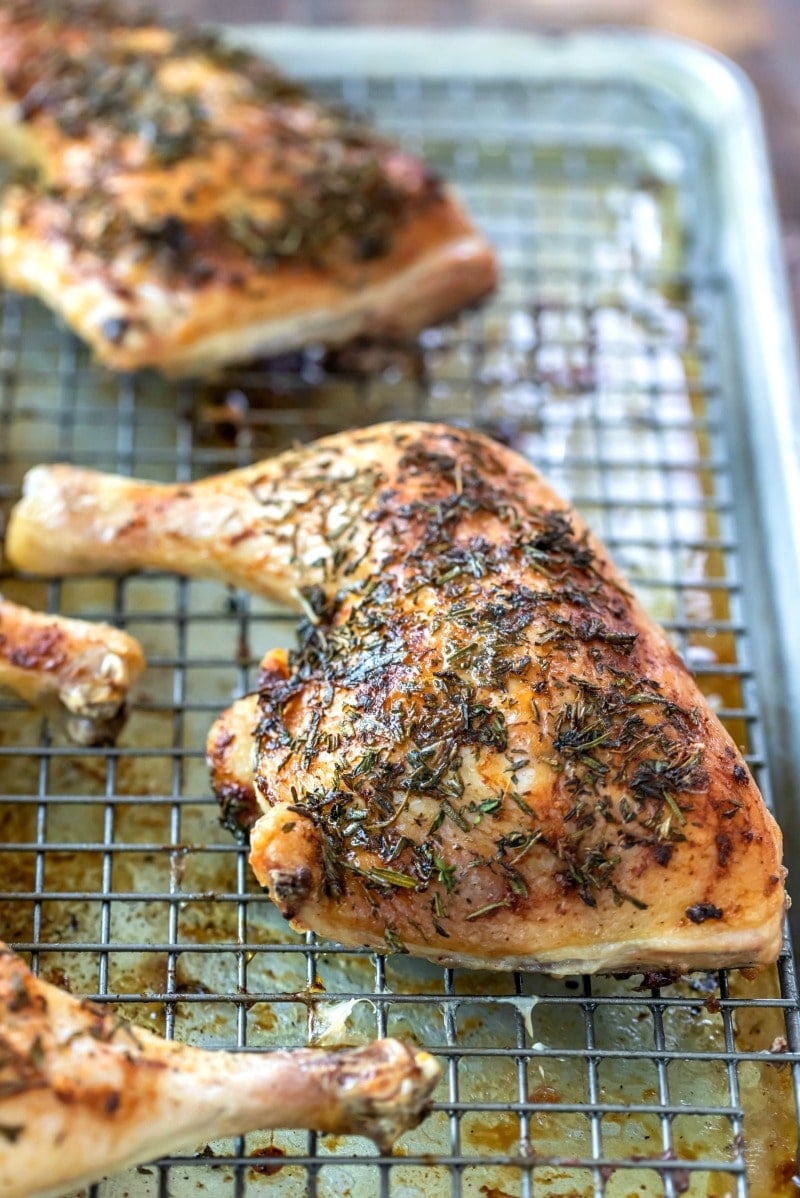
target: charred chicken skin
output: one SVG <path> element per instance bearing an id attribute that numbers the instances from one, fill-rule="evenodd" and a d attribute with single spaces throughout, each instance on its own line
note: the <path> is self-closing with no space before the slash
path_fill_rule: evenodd
<path id="1" fill-rule="evenodd" d="M 274 354 L 313 342 L 337 345 L 359 336 L 405 338 L 486 295 L 495 286 L 495 258 L 453 195 L 416 160 L 359 122 L 323 104 L 264 62 L 191 27 L 169 29 L 103 3 L 52 4 L 44 0 L 11 0 L 0 9 L 0 140 L 10 158 L 33 169 L 37 179 L 11 188 L 3 199 L 0 220 L 0 266 L 7 286 L 36 294 L 65 318 L 105 364 L 124 371 L 150 365 L 174 375 L 207 373 L 227 362 Z"/>
<path id="2" fill-rule="evenodd" d="M 663 633 L 634 598 L 598 541 L 525 460 L 477 433 L 424 424 L 389 424 L 335 436 L 241 470 L 188 485 L 152 485 L 57 465 L 33 470 L 9 526 L 8 555 L 21 569 L 65 572 L 165 568 L 227 582 L 293 603 L 304 614 L 294 652 L 267 654 L 257 692 L 224 714 L 208 738 L 213 776 L 228 811 L 250 825 L 252 868 L 288 920 L 346 944 L 405 951 L 443 963 L 559 972 L 705 968 L 772 962 L 780 949 L 785 903 L 780 833 L 737 750 Z"/>
<path id="3" fill-rule="evenodd" d="M 73 996 L 33 976 L 21 959 L 0 942 L 0 1193 L 6 1198 L 55 1198 L 122 1169 L 172 1150 L 255 1129 L 293 1127 L 369 1136 L 386 1151 L 400 1134 L 420 1123 L 440 1072 L 432 1057 L 391 1039 L 347 1051 L 299 1050 L 237 1053 L 206 1051 L 162 1039 L 120 1018 L 112 1009 Z"/>

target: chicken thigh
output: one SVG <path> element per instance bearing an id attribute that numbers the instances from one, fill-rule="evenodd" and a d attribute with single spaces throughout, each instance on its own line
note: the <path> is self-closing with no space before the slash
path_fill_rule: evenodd
<path id="1" fill-rule="evenodd" d="M 8 555 L 20 568 L 68 573 L 98 568 L 125 571 L 149 566 L 218 579 L 293 603 L 303 614 L 295 650 L 266 655 L 257 694 L 225 714 L 210 735 L 209 752 L 218 789 L 251 822 L 251 864 L 287 919 L 346 944 L 405 951 L 443 963 L 558 972 L 751 965 L 774 961 L 780 948 L 785 904 L 780 833 L 739 753 L 663 634 L 635 599 L 596 538 L 525 460 L 477 433 L 436 425 L 395 423 L 344 433 L 238 471 L 191 484 L 153 485 L 62 466 L 32 470 L 9 526 Z"/>

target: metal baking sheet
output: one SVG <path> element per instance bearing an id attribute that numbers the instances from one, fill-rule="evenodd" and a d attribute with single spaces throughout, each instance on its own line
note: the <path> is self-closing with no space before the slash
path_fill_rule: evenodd
<path id="1" fill-rule="evenodd" d="M 793 636 L 795 597 L 800 588 L 797 374 L 762 130 L 749 86 L 728 64 L 689 44 L 637 35 L 595 34 L 553 40 L 500 34 L 258 29 L 231 30 L 337 100 L 368 113 L 455 182 L 501 255 L 504 282 L 494 302 L 447 328 L 428 332 L 410 352 L 325 355 L 317 351 L 233 372 L 214 387 L 110 376 L 37 304 L 6 294 L 0 308 L 0 499 L 10 505 L 30 464 L 59 458 L 159 479 L 195 478 L 329 431 L 388 418 L 427 417 L 483 427 L 522 451 L 584 512 L 671 636 L 737 741 L 787 830 L 790 862 L 797 843 L 799 639 Z M 150 660 L 128 728 L 115 750 L 76 750 L 36 716 L 5 700 L 0 721 L 0 930 L 50 980 L 113 1002 L 133 1020 L 189 1042 L 259 1051 L 277 1045 L 360 1042 L 380 1032 L 415 1038 L 438 1054 L 445 1070 L 432 1117 L 387 1159 L 358 1139 L 278 1132 L 200 1145 L 92 1188 L 97 1198 L 243 1194 L 493 1198 L 561 1195 L 774 1196 L 794 1193 L 800 1066 L 800 1015 L 790 946 L 774 971 L 702 975 L 657 990 L 641 989 L 641 979 L 565 979 L 451 970 L 339 948 L 290 933 L 250 877 L 244 852 L 219 825 L 203 759 L 204 734 L 217 711 L 251 686 L 263 651 L 292 642 L 294 617 L 235 591 L 155 574 L 129 579 L 22 580 L 5 573 L 1 584 L 8 596 L 53 610 L 111 619 L 141 638 Z"/>

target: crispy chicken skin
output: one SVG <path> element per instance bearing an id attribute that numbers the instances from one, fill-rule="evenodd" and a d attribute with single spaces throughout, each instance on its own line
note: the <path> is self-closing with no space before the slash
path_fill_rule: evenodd
<path id="1" fill-rule="evenodd" d="M 110 625 L 39 613 L 0 597 L 0 686 L 59 720 L 72 740 L 83 746 L 112 744 L 126 720 L 129 690 L 144 668 L 145 662 L 141 647 L 134 638 Z"/>
<path id="2" fill-rule="evenodd" d="M 495 258 L 454 197 L 419 162 L 347 116 L 322 105 L 268 65 L 197 30 L 163 28 L 97 3 L 55 6 L 43 0 L 12 0 L 0 8 L 0 143 L 12 158 L 33 168 L 38 180 L 8 189 L 0 210 L 0 268 L 7 285 L 39 296 L 64 317 L 108 366 L 125 371 L 148 365 L 174 375 L 206 373 L 230 361 L 297 348 L 311 341 L 336 345 L 358 336 L 405 338 L 486 295 L 495 286 Z"/>
<path id="3" fill-rule="evenodd" d="M 771 962 L 780 949 L 785 902 L 780 833 L 738 752 L 665 637 L 631 594 L 600 544 L 525 460 L 477 433 L 424 424 L 390 424 L 337 435 L 244 469 L 189 485 L 152 485 L 57 465 L 33 470 L 9 526 L 8 554 L 20 568 L 68 573 L 99 567 L 120 571 L 150 566 L 228 582 L 293 603 L 304 612 L 295 651 L 266 655 L 258 692 L 224 714 L 208 738 L 214 783 L 232 818 L 252 822 L 252 781 L 261 815 L 250 829 L 252 867 L 287 919 L 346 944 L 398 949 L 449 964 L 570 971 L 675 970 Z"/>
<path id="4" fill-rule="evenodd" d="M 440 1071 L 430 1054 L 414 1051 L 397 1040 L 381 1040 L 362 1048 L 330 1053 L 316 1049 L 246 1053 L 210 1052 L 162 1039 L 120 1018 L 110 1008 L 75 998 L 33 976 L 24 963 L 0 942 L 0 1193 L 5 1198 L 55 1198 L 111 1173 L 176 1149 L 259 1128 L 296 1127 L 370 1136 L 386 1151 L 400 1134 L 421 1122 Z"/>

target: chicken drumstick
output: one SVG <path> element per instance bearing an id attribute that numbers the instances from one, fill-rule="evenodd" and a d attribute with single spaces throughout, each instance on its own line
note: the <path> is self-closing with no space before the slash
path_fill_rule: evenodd
<path id="1" fill-rule="evenodd" d="M 39 613 L 0 597 L 0 686 L 59 720 L 72 740 L 83 746 L 112 744 L 126 719 L 129 689 L 144 668 L 144 657 L 140 646 L 134 638 L 110 625 Z"/>
<path id="2" fill-rule="evenodd" d="M 430 1054 L 414 1051 L 395 1040 L 379 1040 L 366 1047 L 334 1053 L 314 1049 L 249 1053 L 209 1052 L 162 1039 L 120 1018 L 110 1009 L 71 996 L 33 976 L 21 960 L 0 941 L 0 1193 L 6 1198 L 54 1198 L 110 1173 L 175 1149 L 258 1128 L 294 1127 L 370 1136 L 386 1151 L 401 1133 L 420 1123 L 440 1071 Z"/>

